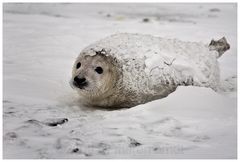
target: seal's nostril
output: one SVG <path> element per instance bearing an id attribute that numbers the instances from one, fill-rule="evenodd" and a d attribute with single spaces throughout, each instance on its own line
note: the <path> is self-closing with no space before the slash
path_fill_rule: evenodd
<path id="1" fill-rule="evenodd" d="M 76 83 L 78 79 L 78 77 L 75 77 L 74 80 Z"/>
<path id="2" fill-rule="evenodd" d="M 85 83 L 86 79 L 87 78 L 81 78 L 75 77 L 74 80 L 76 82 L 79 84 L 81 84 Z"/>
<path id="3" fill-rule="evenodd" d="M 83 83 L 87 80 L 84 78 L 80 78 L 79 81 L 81 83 Z"/>

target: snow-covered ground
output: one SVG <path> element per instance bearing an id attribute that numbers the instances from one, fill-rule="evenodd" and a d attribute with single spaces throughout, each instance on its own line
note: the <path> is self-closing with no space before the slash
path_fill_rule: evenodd
<path id="1" fill-rule="evenodd" d="M 3 27 L 3 158 L 10 158 L 237 158 L 237 94 L 236 89 L 237 67 L 237 4 L 72 4 L 66 3 L 64 4 L 4 4 Z M 232 48 L 219 59 L 223 90 L 218 93 L 208 88 L 192 87 L 180 87 L 168 97 L 128 109 L 114 110 L 106 110 L 79 106 L 77 93 L 71 89 L 68 83 L 71 77 L 71 70 L 74 60 L 83 48 L 93 42 L 109 35 L 120 32 L 141 33 L 170 38 L 176 38 L 186 41 L 195 41 L 209 43 L 212 38 L 218 39 L 225 35 Z"/>

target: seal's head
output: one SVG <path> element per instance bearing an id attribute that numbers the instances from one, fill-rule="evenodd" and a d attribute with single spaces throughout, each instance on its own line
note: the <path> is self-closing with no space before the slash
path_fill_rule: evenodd
<path id="1" fill-rule="evenodd" d="M 111 95 L 114 86 L 116 82 L 116 69 L 114 65 L 112 63 L 110 58 L 102 54 L 97 54 L 93 56 L 89 55 L 81 55 L 80 53 L 80 55 L 76 60 L 73 67 L 71 83 L 72 87 L 76 89 L 80 95 L 81 96 L 89 100 L 94 99 L 94 100 L 102 98 Z"/>

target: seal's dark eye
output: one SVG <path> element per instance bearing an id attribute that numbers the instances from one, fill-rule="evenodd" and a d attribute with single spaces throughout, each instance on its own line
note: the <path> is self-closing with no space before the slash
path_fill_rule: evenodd
<path id="1" fill-rule="evenodd" d="M 103 72 L 103 71 L 102 67 L 96 67 L 95 71 L 99 74 L 102 74 Z"/>
<path id="2" fill-rule="evenodd" d="M 79 61 L 76 66 L 77 69 L 81 67 L 81 63 Z"/>

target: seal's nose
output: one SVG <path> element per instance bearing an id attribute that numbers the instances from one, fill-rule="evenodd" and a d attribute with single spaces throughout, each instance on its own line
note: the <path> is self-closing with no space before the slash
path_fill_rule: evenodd
<path id="1" fill-rule="evenodd" d="M 77 75 L 74 79 L 75 82 L 79 85 L 84 85 L 86 82 L 86 78 L 78 78 Z"/>

